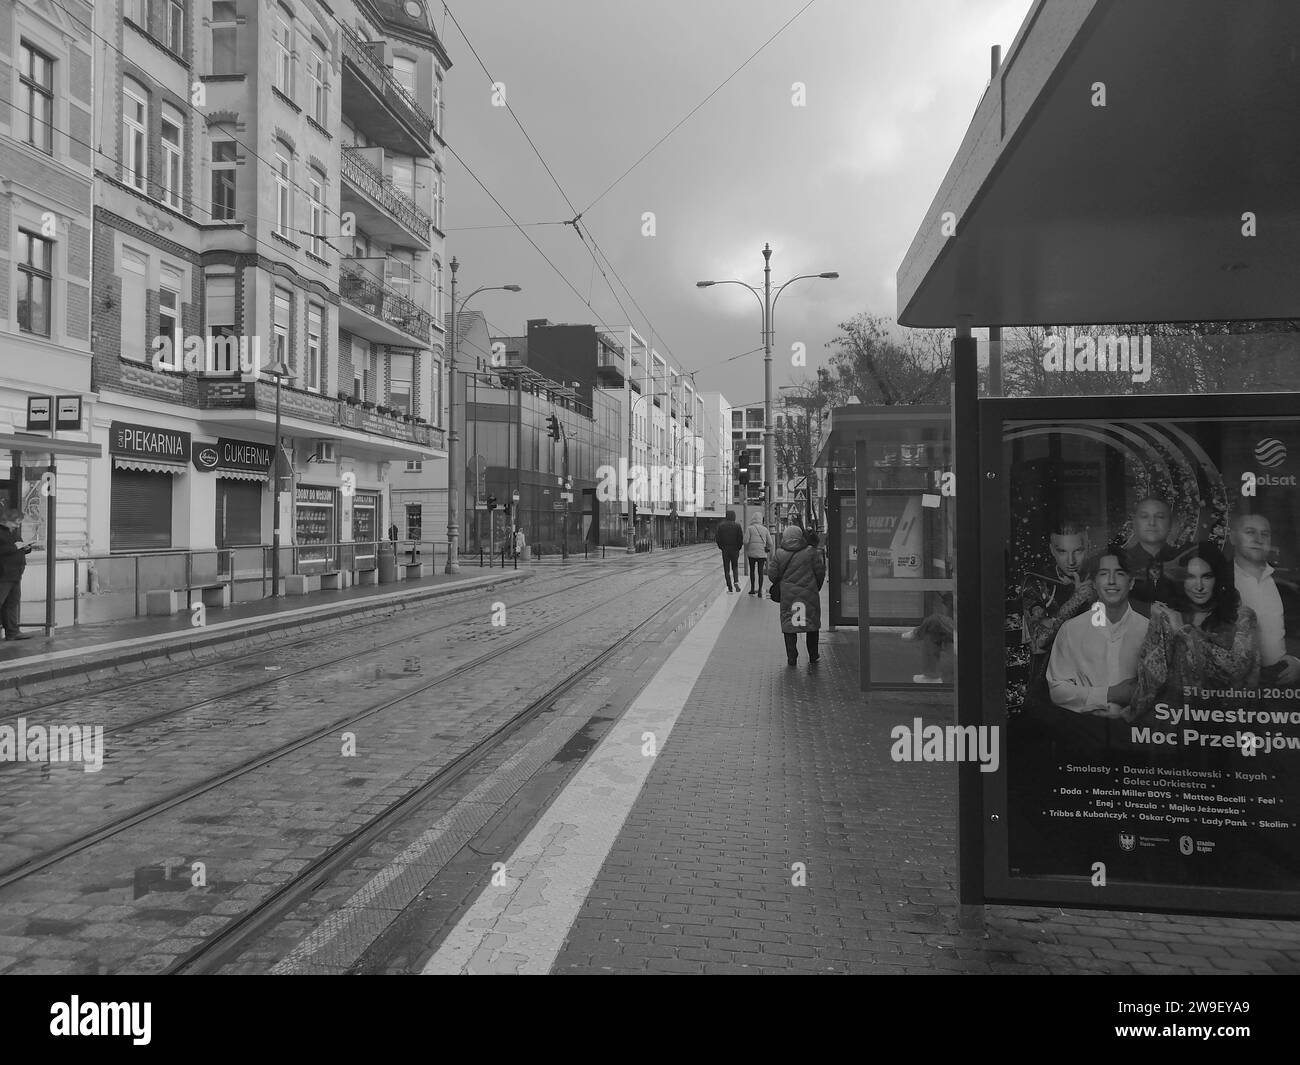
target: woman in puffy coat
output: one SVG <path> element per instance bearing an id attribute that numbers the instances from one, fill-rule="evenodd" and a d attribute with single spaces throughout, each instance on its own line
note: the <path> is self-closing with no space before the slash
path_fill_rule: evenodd
<path id="1" fill-rule="evenodd" d="M 750 595 L 762 595 L 765 569 L 773 547 L 773 537 L 763 524 L 761 512 L 756 510 L 750 517 L 744 536 L 744 550 L 748 567 Z M 755 575 L 757 571 L 757 588 L 755 588 Z"/>
<path id="2" fill-rule="evenodd" d="M 826 577 L 826 564 L 820 548 L 809 545 L 801 528 L 795 524 L 785 528 L 767 574 L 771 583 L 780 583 L 781 603 L 780 620 L 790 667 L 797 665 L 797 633 L 806 632 L 806 644 L 810 662 L 819 662 L 820 591 Z"/>

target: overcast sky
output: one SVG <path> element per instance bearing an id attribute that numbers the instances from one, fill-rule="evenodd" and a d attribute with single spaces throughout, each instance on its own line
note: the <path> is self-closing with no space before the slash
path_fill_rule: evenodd
<path id="1" fill-rule="evenodd" d="M 493 77 L 488 77 L 451 19 L 441 15 L 441 35 L 454 63 L 447 80 L 445 134 L 454 150 L 520 224 L 559 221 L 578 214 L 636 301 L 609 275 L 624 313 L 571 226 L 530 226 L 526 230 L 581 295 L 576 296 L 454 158 L 448 159 L 448 250 L 460 259 L 459 295 L 485 284 L 520 283 L 523 293 L 482 293 L 472 305 L 487 314 L 493 333 L 524 334 L 527 319 L 633 325 L 697 377 L 700 390 L 720 389 L 734 405 L 763 400 L 762 351 L 731 362 L 727 357 L 761 346 L 760 303 L 737 285 L 697 290 L 696 280 L 731 278 L 762 285 L 763 242 L 772 243 L 772 286 L 799 274 L 838 269 L 841 279 L 799 281 L 782 295 L 776 314 L 774 386 L 822 364 L 838 323 L 863 310 L 895 317 L 895 274 L 962 138 L 988 79 L 990 45 L 1010 46 L 1031 0 L 816 0 L 688 121 L 607 193 L 605 189 L 805 5 L 804 0 L 453 0 L 448 6 Z M 507 110 L 492 105 L 492 79 L 504 84 L 506 98 L 574 206 L 571 210 Z M 796 341 L 807 345 L 808 370 L 792 370 L 789 352 Z M 806 85 L 806 107 L 792 105 L 794 82 Z M 644 212 L 654 212 L 656 236 L 642 236 Z"/>

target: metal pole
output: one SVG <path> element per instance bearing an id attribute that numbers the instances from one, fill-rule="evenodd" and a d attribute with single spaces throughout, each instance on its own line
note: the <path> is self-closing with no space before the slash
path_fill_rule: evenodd
<path id="1" fill-rule="evenodd" d="M 628 392 L 628 431 L 627 468 L 628 480 L 625 504 L 627 509 L 627 553 L 634 553 L 634 528 L 632 490 L 633 479 L 632 468 L 634 462 L 633 423 L 636 400 L 633 395 L 629 377 Z"/>
<path id="2" fill-rule="evenodd" d="M 45 637 L 52 636 L 56 627 L 55 616 L 56 572 L 56 495 L 57 489 L 56 468 L 56 456 L 51 452 L 49 459 L 48 469 L 51 490 L 46 498 L 47 510 L 47 527 L 46 546 L 47 556 Z M 51 429 L 51 440 L 56 436 Z"/>
<path id="3" fill-rule="evenodd" d="M 456 295 L 458 261 L 454 256 L 450 262 L 451 276 L 451 302 L 452 306 L 449 357 L 449 381 L 451 389 L 448 442 L 448 527 L 448 557 L 444 572 L 448 574 L 455 574 L 460 572 L 457 557 L 458 527 L 460 459 L 456 418 L 456 378 L 457 318 Z"/>
<path id="4" fill-rule="evenodd" d="M 570 491 L 569 468 L 568 436 L 561 425 L 562 439 L 562 453 L 564 492 L 564 501 L 562 515 L 562 528 L 561 532 L 562 552 L 562 560 L 568 560 L 567 537 L 569 513 L 569 499 Z"/>
<path id="5" fill-rule="evenodd" d="M 774 436 L 772 406 L 772 348 L 771 325 L 772 305 L 770 271 L 770 259 L 772 252 L 769 244 L 765 243 L 763 254 L 765 262 L 764 273 L 765 278 L 764 285 L 765 294 L 763 331 L 764 339 L 764 415 L 765 419 L 764 440 L 764 488 L 763 504 L 764 525 L 770 524 L 772 486 L 775 480 Z"/>
<path id="6" fill-rule="evenodd" d="M 283 486 L 281 456 L 282 445 L 281 438 L 281 377 L 276 375 L 275 402 L 275 424 L 274 435 L 275 463 L 273 541 L 272 576 L 272 598 L 278 598 L 280 594 L 282 528 L 281 524 L 283 509 L 282 496 Z"/>

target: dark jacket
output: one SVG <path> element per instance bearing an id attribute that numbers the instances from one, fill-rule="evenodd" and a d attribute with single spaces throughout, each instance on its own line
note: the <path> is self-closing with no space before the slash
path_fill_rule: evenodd
<path id="1" fill-rule="evenodd" d="M 715 537 L 715 541 L 722 550 L 734 550 L 739 551 L 744 542 L 744 534 L 739 524 L 733 520 L 724 520 L 719 524 Z"/>
<path id="2" fill-rule="evenodd" d="M 774 583 L 779 582 L 781 597 L 781 626 L 783 633 L 818 631 L 820 627 L 820 590 L 826 577 L 826 564 L 822 552 L 817 548 L 808 546 L 802 530 L 797 526 L 790 526 L 785 530 L 780 544 L 768 569 L 769 579 Z M 793 607 L 796 602 L 804 603 L 804 624 L 799 626 L 792 625 Z"/>
<path id="3" fill-rule="evenodd" d="M 8 582 L 21 580 L 27 561 L 27 549 L 14 547 L 17 536 L 8 527 L 0 525 L 0 582 Z"/>

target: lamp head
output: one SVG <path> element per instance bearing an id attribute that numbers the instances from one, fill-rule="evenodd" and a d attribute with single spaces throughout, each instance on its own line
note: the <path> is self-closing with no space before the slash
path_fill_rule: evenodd
<path id="1" fill-rule="evenodd" d="M 266 373 L 279 379 L 292 377 L 291 370 L 282 358 L 264 369 Z"/>
<path id="2" fill-rule="evenodd" d="M 700 280 L 702 281 L 697 281 L 696 286 L 698 288 L 702 288 L 709 287 L 715 284 L 716 282 L 708 280 Z"/>
<path id="3" fill-rule="evenodd" d="M 826 279 L 837 279 L 839 276 L 838 272 L 832 271 L 828 272 L 819 273 L 818 277 Z"/>
<path id="4" fill-rule="evenodd" d="M 514 292 L 518 292 L 522 291 L 521 286 L 514 284 L 510 284 L 503 286 L 504 290 Z"/>

